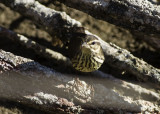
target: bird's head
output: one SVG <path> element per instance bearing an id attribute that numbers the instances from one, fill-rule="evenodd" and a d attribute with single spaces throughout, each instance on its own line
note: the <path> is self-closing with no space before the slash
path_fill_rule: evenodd
<path id="1" fill-rule="evenodd" d="M 81 47 L 82 52 L 86 54 L 97 53 L 99 53 L 101 49 L 101 45 L 99 41 L 96 37 L 91 36 L 87 36 L 83 41 Z"/>

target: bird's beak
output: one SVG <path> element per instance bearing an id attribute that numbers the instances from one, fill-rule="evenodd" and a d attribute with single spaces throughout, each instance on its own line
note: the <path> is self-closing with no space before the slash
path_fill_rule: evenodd
<path id="1" fill-rule="evenodd" d="M 85 41 L 82 45 L 82 48 L 89 48 L 89 46 Z"/>
<path id="2" fill-rule="evenodd" d="M 89 53 L 90 52 L 90 48 L 88 44 L 84 42 L 82 45 L 82 52 L 85 53 Z"/>

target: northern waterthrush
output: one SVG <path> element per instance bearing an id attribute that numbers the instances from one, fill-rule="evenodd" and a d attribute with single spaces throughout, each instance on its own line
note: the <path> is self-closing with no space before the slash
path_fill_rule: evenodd
<path id="1" fill-rule="evenodd" d="M 100 44 L 99 40 L 95 37 L 91 35 L 85 35 L 82 39 L 82 37 L 79 38 L 80 40 L 76 42 L 74 42 L 72 50 L 71 50 L 73 55 L 71 59 L 72 64 L 73 68 L 74 68 L 79 71 L 84 72 L 92 72 L 100 68 L 103 63 L 105 58 L 104 57 L 103 51 Z"/>

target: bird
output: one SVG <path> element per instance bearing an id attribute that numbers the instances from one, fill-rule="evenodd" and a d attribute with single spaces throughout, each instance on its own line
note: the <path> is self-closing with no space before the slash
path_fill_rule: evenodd
<path id="1" fill-rule="evenodd" d="M 72 64 L 72 67 L 77 70 L 81 72 L 91 72 L 95 71 L 99 69 L 103 63 L 105 59 L 103 51 L 101 45 L 99 41 L 95 36 L 91 35 L 81 35 L 77 41 L 78 42 L 73 41 L 72 44 L 72 50 L 71 48 L 72 54 L 71 60 Z"/>

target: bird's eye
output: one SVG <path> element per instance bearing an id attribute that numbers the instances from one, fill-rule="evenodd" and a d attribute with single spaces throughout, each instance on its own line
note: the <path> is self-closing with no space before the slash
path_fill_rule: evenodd
<path id="1" fill-rule="evenodd" d="M 91 45 L 93 45 L 97 42 L 92 42 Z"/>

